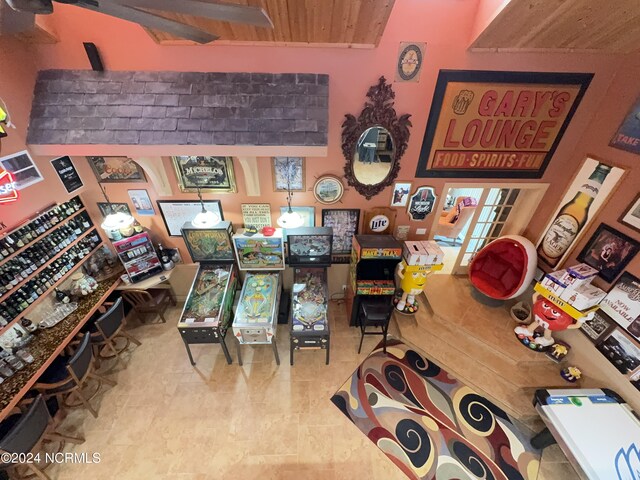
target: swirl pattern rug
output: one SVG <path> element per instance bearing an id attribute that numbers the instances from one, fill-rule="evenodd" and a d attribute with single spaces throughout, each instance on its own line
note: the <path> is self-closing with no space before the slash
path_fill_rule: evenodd
<path id="1" fill-rule="evenodd" d="M 366 358 L 355 372 L 330 400 L 411 479 L 438 479 L 535 480 L 538 472 L 540 452 L 532 448 L 526 436 L 520 432 L 505 412 L 414 350 L 402 342 L 389 339 L 386 355 L 379 346 Z"/>

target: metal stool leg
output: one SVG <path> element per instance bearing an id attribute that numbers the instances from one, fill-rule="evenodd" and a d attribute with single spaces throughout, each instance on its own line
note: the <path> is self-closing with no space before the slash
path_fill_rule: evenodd
<path id="1" fill-rule="evenodd" d="M 365 328 L 363 327 L 361 327 L 361 337 L 358 350 L 358 354 L 362 353 L 361 352 L 361 348 L 362 348 L 363 341 L 365 334 Z"/>

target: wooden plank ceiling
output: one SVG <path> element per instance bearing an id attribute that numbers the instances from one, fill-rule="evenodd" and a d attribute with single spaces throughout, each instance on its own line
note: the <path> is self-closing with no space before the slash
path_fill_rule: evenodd
<path id="1" fill-rule="evenodd" d="M 473 51 L 486 50 L 521 51 L 525 50 L 588 51 L 597 51 L 617 53 L 628 53 L 640 50 L 640 0 L 512 0 L 508 4 L 473 42 L 470 48 Z"/>
<path id="2" fill-rule="evenodd" d="M 177 20 L 215 34 L 221 38 L 213 44 L 227 41 L 238 42 L 266 42 L 282 44 L 331 44 L 349 46 L 377 46 L 386 25 L 395 0 L 225 0 L 225 3 L 259 6 L 265 10 L 274 24 L 274 29 L 256 27 L 249 25 L 211 20 L 193 16 L 153 11 L 167 18 Z M 184 45 L 192 43 L 158 30 L 146 29 L 156 42 L 165 45 Z M 204 0 L 213 3 L 218 3 L 212 0 Z"/>

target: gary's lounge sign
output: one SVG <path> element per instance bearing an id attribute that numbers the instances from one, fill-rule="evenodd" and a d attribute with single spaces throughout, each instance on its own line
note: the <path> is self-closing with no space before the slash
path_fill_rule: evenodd
<path id="1" fill-rule="evenodd" d="M 415 177 L 464 177 L 537 178 L 541 177 L 591 80 L 593 74 L 512 72 L 442 70 L 439 75 Z"/>

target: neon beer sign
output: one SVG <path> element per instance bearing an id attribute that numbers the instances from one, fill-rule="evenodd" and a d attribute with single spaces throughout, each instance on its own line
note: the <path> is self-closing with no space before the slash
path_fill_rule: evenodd
<path id="1" fill-rule="evenodd" d="M 13 202 L 18 200 L 18 190 L 17 192 L 15 181 L 12 173 L 0 168 L 0 204 Z"/>

